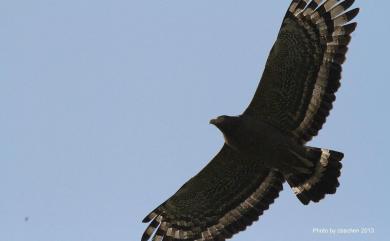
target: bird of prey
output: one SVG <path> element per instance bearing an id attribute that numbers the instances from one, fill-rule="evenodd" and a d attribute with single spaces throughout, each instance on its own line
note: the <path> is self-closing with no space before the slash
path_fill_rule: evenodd
<path id="1" fill-rule="evenodd" d="M 176 193 L 146 216 L 143 222 L 151 222 L 140 240 L 145 241 L 152 237 L 154 241 L 224 240 L 243 230 L 257 220 L 278 196 L 285 180 L 291 187 L 293 192 L 302 203 L 306 205 L 311 201 L 318 202 L 328 194 L 334 194 L 339 184 L 338 179 L 340 175 L 342 152 L 307 146 L 306 143 L 318 134 L 331 110 L 335 97 L 335 93 L 340 85 L 342 67 L 352 34 L 357 24 L 350 21 L 358 14 L 359 8 L 348 10 L 355 0 L 292 0 L 281 26 L 277 39 L 270 52 L 260 83 L 250 104 L 242 114 L 237 116 L 221 116 L 209 122 L 214 125 L 223 133 L 225 142 L 222 148 L 209 164 L 182 186 Z"/>

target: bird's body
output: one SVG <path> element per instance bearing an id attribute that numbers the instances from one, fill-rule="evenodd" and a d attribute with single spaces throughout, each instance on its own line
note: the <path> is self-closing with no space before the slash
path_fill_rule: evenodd
<path id="1" fill-rule="evenodd" d="M 222 132 L 224 136 L 225 142 L 228 146 L 240 154 L 244 159 L 256 161 L 267 168 L 272 168 L 286 174 L 293 174 L 298 172 L 295 168 L 303 169 L 312 166 L 309 163 L 298 160 L 293 162 L 295 160 L 292 156 L 291 151 L 302 153 L 304 151 L 304 147 L 296 143 L 292 138 L 266 122 L 256 119 L 250 116 L 243 115 L 241 116 L 221 116 L 219 121 L 212 121 Z"/>
<path id="2" fill-rule="evenodd" d="M 327 194 L 334 194 L 339 185 L 338 178 L 340 176 L 342 153 L 324 148 L 309 147 L 305 144 L 318 134 L 331 110 L 335 99 L 335 94 L 340 85 L 342 67 L 351 37 L 350 34 L 356 29 L 356 23 L 349 23 L 358 13 L 358 9 L 348 10 L 355 0 L 292 0 L 281 26 L 277 39 L 270 52 L 260 83 L 248 108 L 240 116 L 221 116 L 210 121 L 222 131 L 225 141 L 222 148 L 206 167 L 188 181 L 171 197 L 146 216 L 143 222 L 151 222 L 140 240 L 146 241 L 153 236 L 153 241 L 222 241 L 243 230 L 257 220 L 279 195 L 286 180 L 297 197 L 304 205 L 322 200 Z"/>

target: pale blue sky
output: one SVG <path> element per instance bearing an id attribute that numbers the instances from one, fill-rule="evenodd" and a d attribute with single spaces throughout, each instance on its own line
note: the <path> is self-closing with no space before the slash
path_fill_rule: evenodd
<path id="1" fill-rule="evenodd" d="M 207 1 L 157 0 L 152 1 L 114 0 L 110 1 L 90 0 L 34 0 L 1 0 L 0 12 L 0 241 L 138 241 L 146 226 L 140 222 L 144 216 L 171 195 L 189 178 L 200 170 L 215 154 L 224 141 L 217 129 L 208 124 L 209 119 L 220 114 L 240 114 L 252 98 L 269 51 L 290 1 Z M 389 228 L 389 134 L 390 42 L 389 1 L 356 0 L 361 10 L 343 74 L 342 87 L 338 93 L 334 110 L 320 134 L 310 145 L 343 151 L 345 155 L 340 187 L 336 195 L 328 197 L 320 203 L 304 206 L 296 199 L 287 185 L 279 198 L 257 223 L 235 237 L 234 241 L 287 240 L 386 240 Z M 376 234 L 324 235 L 311 233 L 314 227 L 354 228 L 373 227 Z"/>

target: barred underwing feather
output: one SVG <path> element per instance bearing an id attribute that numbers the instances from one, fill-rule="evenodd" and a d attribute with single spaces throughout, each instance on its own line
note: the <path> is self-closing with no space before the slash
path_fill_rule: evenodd
<path id="1" fill-rule="evenodd" d="M 158 216 L 159 216 L 159 214 L 156 208 L 154 211 L 153 211 L 145 217 L 142 221 L 142 222 L 147 223 L 154 219 Z"/>
<path id="2" fill-rule="evenodd" d="M 314 1 L 310 1 L 310 2 L 307 6 L 302 14 L 304 14 L 302 15 L 309 18 L 310 16 L 318 6 L 321 2 L 321 0 L 312 0 Z"/>
<path id="3" fill-rule="evenodd" d="M 281 129 L 292 136 L 300 143 L 305 143 L 318 134 L 331 110 L 334 99 L 333 95 L 337 90 L 340 84 L 341 64 L 345 62 L 348 45 L 351 39 L 350 34 L 356 29 L 356 23 L 349 23 L 359 12 L 358 8 L 349 10 L 355 0 L 338 1 L 334 0 L 316 1 L 302 1 L 293 2 L 286 15 L 276 42 L 270 54 L 259 86 L 251 103 L 244 113 L 261 119 Z M 284 93 L 277 95 L 271 93 Z"/>
<path id="4" fill-rule="evenodd" d="M 143 234 L 143 235 L 141 239 L 141 241 L 146 241 L 151 237 L 155 230 L 159 225 L 159 221 L 155 219 L 154 218 L 147 228 Z"/>
<path id="5" fill-rule="evenodd" d="M 341 46 L 345 46 L 349 44 L 351 40 L 351 36 L 347 35 L 336 35 L 338 36 L 333 36 L 329 37 L 329 43 L 328 41 L 327 45 L 334 46 L 334 45 Z"/>
<path id="6" fill-rule="evenodd" d="M 163 240 L 170 236 L 174 240 L 214 240 L 215 237 L 221 240 L 231 237 L 236 233 L 243 230 L 257 220 L 259 215 L 261 215 L 278 196 L 278 193 L 282 190 L 284 179 L 280 173 L 264 168 L 260 163 L 244 160 L 237 160 L 235 152 L 225 145 L 217 156 L 212 160 L 210 164 L 197 175 L 184 185 L 173 197 L 169 199 L 147 216 L 152 219 L 158 212 L 160 214 L 154 219 L 142 237 L 142 241 L 145 241 L 151 237 L 157 227 L 158 229 L 153 237 L 155 240 Z M 214 181 L 208 180 L 207 189 L 203 183 L 204 178 L 210 178 L 209 173 L 213 173 Z M 230 179 L 240 177 L 240 182 L 231 182 Z M 230 198 L 224 198 L 218 193 L 224 190 L 225 196 Z M 250 168 L 246 167 L 250 164 Z M 230 189 L 226 188 L 230 185 Z"/>
<path id="7" fill-rule="evenodd" d="M 333 7 L 330 11 L 326 12 L 327 11 L 323 8 L 319 8 L 312 16 L 313 22 L 315 22 L 315 24 L 318 24 L 322 22 L 327 21 L 327 25 L 339 26 L 344 23 L 349 21 L 346 19 L 342 20 L 341 18 L 337 20 L 336 20 L 338 16 L 342 16 L 340 15 L 353 4 L 354 0 L 346 0 L 340 4 Z"/>
<path id="8" fill-rule="evenodd" d="M 355 0 L 346 0 L 335 6 L 330 10 L 330 14 L 332 18 L 333 18 L 339 15 L 352 6 Z"/>
<path id="9" fill-rule="evenodd" d="M 330 10 L 341 1 L 339 0 L 327 0 L 325 1 L 324 1 L 323 5 L 327 13 Z"/>
<path id="10" fill-rule="evenodd" d="M 354 18 L 358 14 L 359 10 L 358 8 L 355 8 L 333 19 L 332 19 L 334 23 L 334 26 L 340 26 L 348 22 Z"/>
<path id="11" fill-rule="evenodd" d="M 294 13 L 298 5 L 301 1 L 302 0 L 292 0 L 292 1 L 289 7 L 288 11 L 292 13 Z"/>
<path id="12" fill-rule="evenodd" d="M 307 2 L 311 1 L 309 0 L 301 0 L 296 7 L 295 11 L 293 13 L 294 15 L 298 15 L 299 14 L 303 11 L 307 4 Z"/>
<path id="13" fill-rule="evenodd" d="M 152 241 L 162 241 L 166 231 L 164 231 L 161 227 L 161 225 L 158 230 L 156 232 L 152 239 Z"/>
<path id="14" fill-rule="evenodd" d="M 332 34 L 333 36 L 342 35 L 348 35 L 352 33 L 356 28 L 357 24 L 354 22 L 355 23 L 350 23 L 345 25 L 336 27 L 333 33 Z"/>
<path id="15" fill-rule="evenodd" d="M 326 52 L 324 56 L 324 62 L 330 62 L 339 64 L 343 64 L 346 58 L 344 54 L 337 54 Z"/>

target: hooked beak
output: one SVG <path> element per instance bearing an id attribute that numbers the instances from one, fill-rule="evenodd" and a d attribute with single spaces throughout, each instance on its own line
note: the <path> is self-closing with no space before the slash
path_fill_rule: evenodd
<path id="1" fill-rule="evenodd" d="M 212 119 L 209 121 L 209 125 L 210 124 L 216 125 L 217 123 L 217 119 Z"/>

